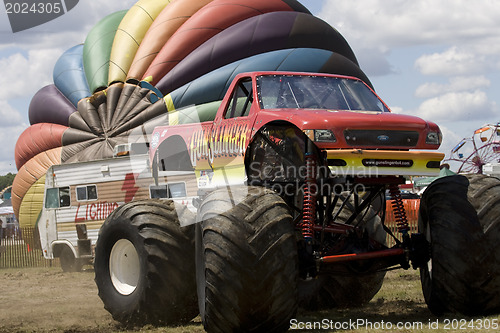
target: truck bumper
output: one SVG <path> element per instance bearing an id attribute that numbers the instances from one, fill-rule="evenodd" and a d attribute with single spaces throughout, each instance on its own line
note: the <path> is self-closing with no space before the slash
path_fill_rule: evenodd
<path id="1" fill-rule="evenodd" d="M 353 175 L 351 176 L 369 177 L 393 175 L 406 176 L 438 176 L 440 163 L 444 157 L 444 153 L 421 151 L 400 151 L 378 150 L 344 149 L 337 149 L 335 150 L 326 150 L 328 163 L 329 168 L 334 175 L 343 176 Z"/>

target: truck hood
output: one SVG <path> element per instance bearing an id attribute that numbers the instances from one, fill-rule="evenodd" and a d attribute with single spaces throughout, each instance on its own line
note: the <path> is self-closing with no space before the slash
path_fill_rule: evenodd
<path id="1" fill-rule="evenodd" d="M 308 129 L 376 129 L 421 131 L 429 128 L 430 123 L 418 117 L 388 112 L 373 112 L 351 111 L 319 110 L 317 109 L 278 109 L 274 110 L 260 110 L 257 120 L 263 123 L 277 119 L 287 120 L 303 130 Z"/>
<path id="2" fill-rule="evenodd" d="M 428 132 L 436 132 L 440 134 L 439 127 L 435 124 L 424 120 L 418 117 L 388 112 L 337 111 L 333 110 L 303 109 L 277 109 L 275 110 L 261 110 L 257 116 L 255 129 L 257 130 L 264 125 L 278 119 L 291 123 L 302 130 L 316 130 L 327 129 L 332 131 L 336 138 L 336 143 L 327 143 L 315 142 L 321 148 L 354 148 L 383 149 L 408 149 L 412 148 L 431 149 L 437 149 L 440 144 L 429 144 L 425 142 Z"/>

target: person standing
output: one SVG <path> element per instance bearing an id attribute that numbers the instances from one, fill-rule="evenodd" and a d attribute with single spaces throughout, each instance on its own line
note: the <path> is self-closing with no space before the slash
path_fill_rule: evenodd
<path id="1" fill-rule="evenodd" d="M 6 216 L 2 215 L 3 216 L 0 216 L 1 223 L 0 234 L 0 246 L 3 242 L 3 238 L 4 240 L 5 233 L 7 226 L 7 220 Z"/>

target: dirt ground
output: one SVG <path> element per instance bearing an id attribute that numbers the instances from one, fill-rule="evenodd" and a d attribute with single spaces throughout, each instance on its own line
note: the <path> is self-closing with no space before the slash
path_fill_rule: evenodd
<path id="1" fill-rule="evenodd" d="M 78 273 L 64 273 L 58 268 L 35 268 L 31 269 L 0 269 L 0 332 L 155 332 L 188 333 L 204 331 L 199 318 L 184 326 L 175 328 L 155 327 L 144 327 L 130 330 L 120 326 L 105 310 L 97 294 L 97 289 L 94 283 L 94 273 L 91 269 Z M 454 331 L 443 327 L 444 319 L 433 317 L 427 309 L 421 294 L 418 272 L 410 271 L 397 271 L 388 273 L 382 289 L 368 305 L 359 309 L 349 309 L 298 314 L 297 323 L 304 324 L 326 320 L 338 323 L 352 321 L 363 320 L 375 326 L 359 328 L 355 330 L 347 329 L 341 332 L 388 332 L 392 331 L 421 332 L 450 332 Z M 377 327 L 382 321 L 395 324 L 399 322 L 410 323 L 418 321 L 424 323 L 423 329 L 397 330 Z M 440 330 L 425 329 L 430 323 L 439 320 Z M 305 331 L 337 331 L 334 329 L 309 329 Z M 499 316 L 494 316 L 487 319 L 500 321 Z M 477 330 L 458 330 L 456 332 L 469 332 Z"/>

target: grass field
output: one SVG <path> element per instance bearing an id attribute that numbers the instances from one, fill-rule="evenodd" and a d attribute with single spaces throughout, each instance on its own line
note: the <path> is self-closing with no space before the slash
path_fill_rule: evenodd
<path id="1" fill-rule="evenodd" d="M 105 310 L 97 294 L 97 289 L 93 281 L 94 275 L 92 269 L 79 273 L 64 273 L 58 268 L 29 268 L 25 269 L 0 269 L 0 332 L 65 332 L 69 333 L 86 332 L 152 332 L 185 333 L 204 332 L 199 317 L 183 327 L 145 327 L 133 329 L 125 329 L 115 322 Z M 309 326 L 312 328 L 290 331 L 313 332 L 488 332 L 499 331 L 491 329 L 479 329 L 480 320 L 485 324 L 500 321 L 500 316 L 493 316 L 485 318 L 445 317 L 435 318 L 427 309 L 421 293 L 418 271 L 405 271 L 399 270 L 389 272 L 381 290 L 369 304 L 362 308 L 312 312 L 301 312 L 293 322 L 292 328 Z M 434 324 L 439 324 L 439 328 L 435 329 Z M 398 324 L 402 325 L 402 329 L 398 328 Z"/>

